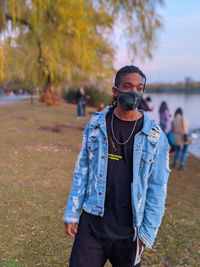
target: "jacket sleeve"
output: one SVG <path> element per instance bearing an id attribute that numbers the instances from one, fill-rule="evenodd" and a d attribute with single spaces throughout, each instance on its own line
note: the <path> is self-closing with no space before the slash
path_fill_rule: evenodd
<path id="1" fill-rule="evenodd" d="M 65 212 L 63 217 L 63 221 L 65 222 L 72 223 L 78 223 L 80 214 L 82 208 L 86 190 L 88 179 L 88 160 L 87 141 L 87 137 L 89 125 L 89 122 L 83 133 L 82 147 L 77 160 L 74 172 L 73 181 L 72 187 L 69 196 Z"/>
<path id="2" fill-rule="evenodd" d="M 148 179 L 148 187 L 147 191 L 145 207 L 144 212 L 144 217 L 142 222 L 138 230 L 138 235 L 141 241 L 149 248 L 151 248 L 154 242 L 159 227 L 161 223 L 165 208 L 165 201 L 167 194 L 167 185 L 168 177 L 170 172 L 169 167 L 169 145 L 166 137 L 163 133 L 162 138 L 162 144 L 160 144 L 160 148 L 156 155 L 152 166 L 151 173 Z"/>

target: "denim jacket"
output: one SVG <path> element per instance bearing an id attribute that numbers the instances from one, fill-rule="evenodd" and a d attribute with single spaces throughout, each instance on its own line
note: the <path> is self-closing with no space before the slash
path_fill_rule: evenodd
<path id="1" fill-rule="evenodd" d="M 145 112 L 143 112 L 144 120 L 142 130 L 135 135 L 133 150 L 133 178 L 131 186 L 131 193 L 132 215 L 133 213 L 132 224 L 140 239 L 147 247 L 151 248 L 153 244 L 164 213 L 167 184 L 169 173 L 169 145 L 166 136 L 157 124 L 148 118 Z M 104 206 L 106 191 L 106 181 L 108 161 L 108 140 L 106 128 L 106 115 L 111 107 L 106 107 L 102 112 L 98 112 L 94 114 L 84 130 L 83 135 L 82 147 L 77 160 L 74 172 L 73 182 L 71 190 L 63 219 L 64 222 L 73 223 L 78 223 L 80 215 L 82 209 L 89 213 L 103 217 L 104 213 Z"/>

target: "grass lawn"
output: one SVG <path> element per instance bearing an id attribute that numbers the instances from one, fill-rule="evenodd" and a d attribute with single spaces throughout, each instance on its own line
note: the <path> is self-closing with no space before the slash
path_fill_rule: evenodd
<path id="1" fill-rule="evenodd" d="M 72 244 L 72 240 L 64 234 L 64 229 L 62 219 L 67 199 L 71 186 L 74 166 L 81 144 L 82 132 L 89 118 L 76 120 L 76 105 L 62 103 L 59 107 L 49 107 L 36 101 L 32 106 L 28 100 L 16 103 L 0 106 L 0 228 L 0 266 L 12 267 L 33 266 L 68 266 L 68 261 Z M 183 172 L 175 170 L 170 175 L 168 193 L 165 216 L 153 249 L 146 249 L 143 256 L 143 266 L 200 266 L 200 216 L 199 210 L 200 196 L 199 192 L 200 184 L 200 165 L 198 160 L 189 156 L 186 164 L 187 170 Z M 89 107 L 87 111 L 95 111 Z"/>

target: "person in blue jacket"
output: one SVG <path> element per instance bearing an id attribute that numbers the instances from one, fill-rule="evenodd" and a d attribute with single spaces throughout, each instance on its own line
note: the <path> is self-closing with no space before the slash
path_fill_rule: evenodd
<path id="1" fill-rule="evenodd" d="M 71 191 L 63 218 L 66 233 L 75 239 L 74 241 L 69 263 L 69 267 L 103 267 L 108 259 L 114 267 L 123 266 L 140 266 L 142 254 L 144 247 L 151 248 L 153 244 L 164 213 L 165 202 L 167 191 L 167 184 L 169 173 L 169 146 L 166 135 L 162 131 L 159 125 L 149 119 L 145 112 L 137 109 L 145 90 L 146 78 L 142 71 L 134 65 L 123 67 L 117 72 L 113 89 L 113 97 L 112 106 L 106 107 L 103 111 L 94 113 L 84 130 L 81 150 L 76 163 Z"/>

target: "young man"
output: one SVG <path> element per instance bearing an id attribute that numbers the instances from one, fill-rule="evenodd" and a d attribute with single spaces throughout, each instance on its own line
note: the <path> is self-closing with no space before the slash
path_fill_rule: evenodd
<path id="1" fill-rule="evenodd" d="M 169 146 L 166 136 L 156 124 L 148 118 L 145 112 L 137 110 L 145 88 L 146 77 L 136 66 L 125 66 L 117 72 L 113 89 L 113 106 L 105 108 L 102 112 L 98 112 L 93 115 L 84 132 L 82 146 L 75 168 L 72 188 L 63 219 L 65 224 L 66 233 L 75 238 L 70 259 L 70 267 L 102 267 L 108 259 L 114 267 L 125 267 L 140 266 L 141 256 L 144 246 L 152 248 L 164 211 L 168 176 L 170 171 L 168 165 L 168 154 Z"/>

